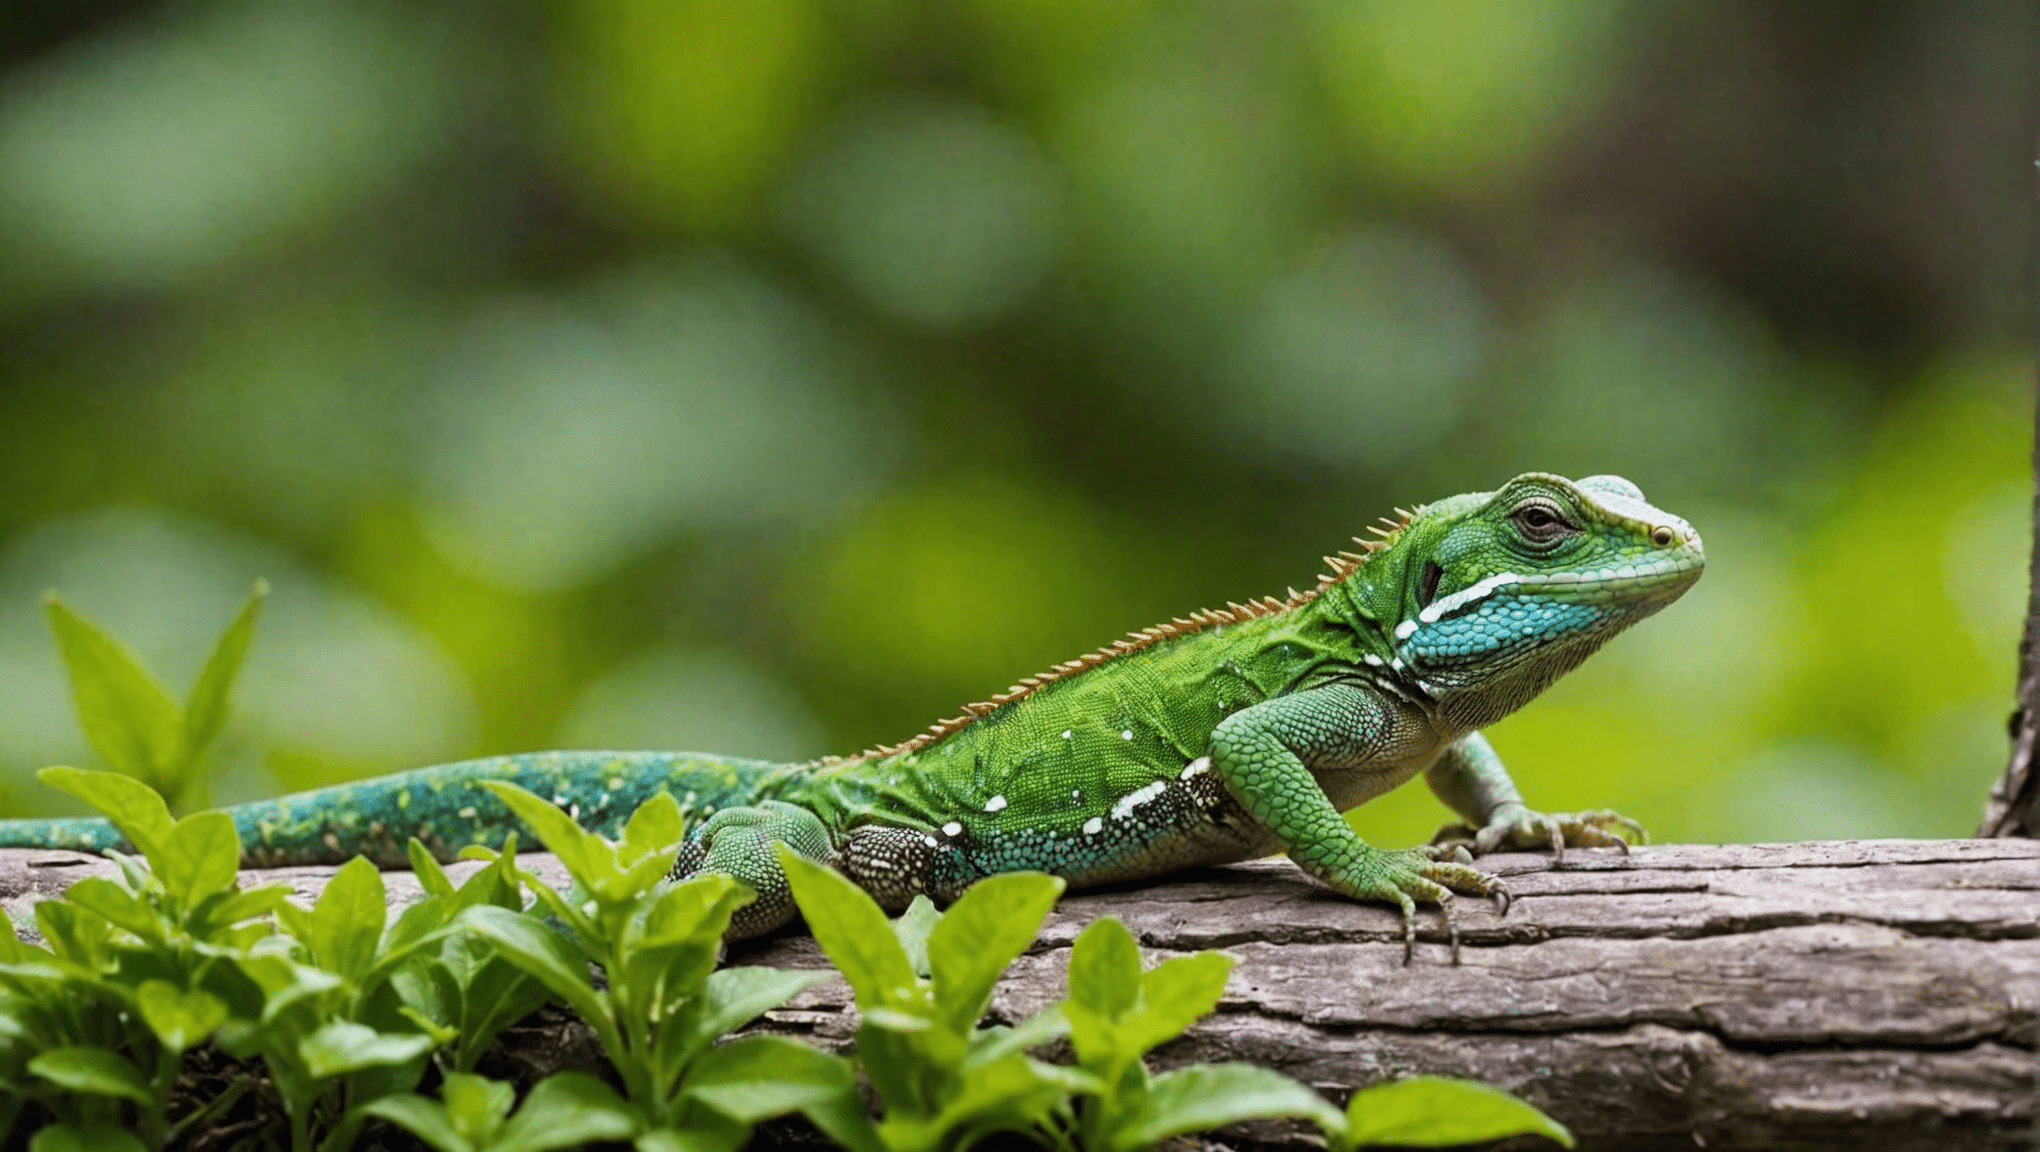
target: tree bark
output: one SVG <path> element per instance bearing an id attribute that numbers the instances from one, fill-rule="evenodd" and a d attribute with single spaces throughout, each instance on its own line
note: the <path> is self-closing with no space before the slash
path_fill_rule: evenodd
<path id="1" fill-rule="evenodd" d="M 1841 1147 L 1889 1149 L 2029 1149 L 2034 1147 L 2036 1010 L 2040 1010 L 2040 843 L 2019 840 L 1885 841 L 1719 846 L 1676 845 L 1567 853 L 1563 867 L 1529 853 L 1487 857 L 1482 865 L 1506 876 L 1517 900 L 1505 917 L 1479 901 L 1460 900 L 1463 963 L 1452 966 L 1436 911 L 1424 913 L 1416 960 L 1404 967 L 1398 917 L 1391 910 L 1341 899 L 1277 860 L 1204 871 L 1158 886 L 1068 896 L 993 996 L 992 1016 L 1009 1022 L 1062 997 L 1068 945 L 1096 915 L 1116 914 L 1139 936 L 1150 958 L 1219 947 L 1239 959 L 1220 1010 L 1156 1053 L 1154 1067 L 1239 1059 L 1279 1070 L 1341 1099 L 1350 1088 L 1423 1072 L 1476 1078 L 1523 1095 L 1568 1125 L 1588 1147 L 1634 1149 Z M 110 872 L 105 862 L 68 853 L 0 851 L 0 903 L 15 915 L 83 875 Z M 830 980 L 771 1014 L 759 1027 L 843 1047 L 857 1027 L 847 987 Z M 511 1063 L 540 1072 L 588 1053 L 557 1025 L 520 1030 L 509 1037 Z M 732 948 L 731 962 L 826 967 L 810 937 L 785 936 Z M 1219 1137 L 1234 1146 L 1306 1147 L 1311 1137 L 1300 1127 L 1261 1123 Z M 304 868 L 248 874 L 314 896 L 332 870 Z M 408 873 L 386 874 L 393 906 L 418 897 Z M 556 860 L 530 855 L 523 863 L 564 885 Z"/>
<path id="2" fill-rule="evenodd" d="M 2035 439 L 2032 466 L 2035 483 L 2035 496 L 2031 511 L 2033 542 L 2029 567 L 2029 602 L 2020 645 L 2016 708 L 2010 720 L 2011 751 L 2006 770 L 1991 789 L 1978 835 L 1985 837 L 2040 837 L 2040 770 L 2035 766 L 2036 744 L 2040 744 L 2040 379 L 2036 379 Z M 2029 252 L 2040 236 L 2027 236 Z M 2034 322 L 2040 326 L 2040 311 L 2034 312 Z M 2040 183 L 2035 183 L 2036 199 L 2040 199 Z M 2040 293 L 2035 293 L 2035 303 L 2040 305 Z"/>

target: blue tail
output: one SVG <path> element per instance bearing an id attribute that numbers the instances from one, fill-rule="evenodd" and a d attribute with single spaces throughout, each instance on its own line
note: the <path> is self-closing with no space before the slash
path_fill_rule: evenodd
<path id="1" fill-rule="evenodd" d="M 512 830 L 522 845 L 536 845 L 535 835 L 480 783 L 488 779 L 511 782 L 554 802 L 587 829 L 615 839 L 636 808 L 661 790 L 680 800 L 690 825 L 719 809 L 752 802 L 778 778 L 801 769 L 783 764 L 690 753 L 571 751 L 510 755 L 435 766 L 229 807 L 241 841 L 244 867 L 339 863 L 360 854 L 382 867 L 408 867 L 407 840 L 415 835 L 437 859 L 452 860 L 469 843 L 499 848 Z M 89 817 L 0 821 L 0 847 L 133 851 L 109 820 Z"/>

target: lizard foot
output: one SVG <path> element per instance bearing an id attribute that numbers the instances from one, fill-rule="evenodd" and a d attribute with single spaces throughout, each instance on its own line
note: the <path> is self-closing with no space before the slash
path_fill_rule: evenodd
<path id="1" fill-rule="evenodd" d="M 1465 825 L 1449 825 L 1440 829 L 1430 846 L 1434 854 L 1458 856 L 1470 849 L 1472 855 L 1484 855 L 1504 848 L 1529 849 L 1549 848 L 1554 856 L 1554 864 L 1562 864 L 1565 847 L 1614 847 L 1627 854 L 1631 841 L 1617 830 L 1633 835 L 1638 843 L 1648 842 L 1647 832 L 1637 821 L 1608 809 L 1569 813 L 1540 813 L 1517 804 L 1499 809 L 1486 826 L 1477 830 Z"/>
<path id="2" fill-rule="evenodd" d="M 1495 898 L 1501 914 L 1506 914 L 1511 897 L 1501 879 L 1460 862 L 1433 859 L 1425 848 L 1416 848 L 1399 851 L 1377 851 L 1365 856 L 1342 874 L 1320 875 L 1337 890 L 1354 898 L 1392 902 L 1402 910 L 1405 948 L 1404 965 L 1412 963 L 1416 941 L 1416 906 L 1419 901 L 1437 904 L 1444 919 L 1454 966 L 1460 963 L 1460 938 L 1454 900 L 1454 891 Z"/>

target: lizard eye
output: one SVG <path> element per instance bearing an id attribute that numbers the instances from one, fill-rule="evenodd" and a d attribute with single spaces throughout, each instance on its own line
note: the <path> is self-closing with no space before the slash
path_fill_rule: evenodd
<path id="1" fill-rule="evenodd" d="M 1548 545 L 1580 530 L 1554 505 L 1547 500 L 1533 499 L 1524 503 L 1511 512 L 1509 518 L 1526 541 L 1534 545 Z"/>

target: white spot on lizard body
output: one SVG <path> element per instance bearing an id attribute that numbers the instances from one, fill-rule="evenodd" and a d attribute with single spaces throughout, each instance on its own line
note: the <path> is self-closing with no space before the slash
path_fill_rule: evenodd
<path id="1" fill-rule="evenodd" d="M 1122 739 L 1130 742 L 1133 738 L 1133 734 L 1132 730 L 1128 729 L 1122 731 Z"/>
<path id="2" fill-rule="evenodd" d="M 1110 810 L 1110 815 L 1115 819 L 1124 819 L 1131 815 L 1135 808 L 1160 796 L 1167 788 L 1166 782 L 1157 780 L 1119 798 Z"/>
<path id="3" fill-rule="evenodd" d="M 960 822 L 953 821 L 943 824 L 941 830 L 944 835 L 952 837 L 960 835 L 963 830 L 963 827 Z"/>
<path id="4" fill-rule="evenodd" d="M 1179 774 L 1179 780 L 1187 780 L 1196 775 L 1209 771 L 1211 766 L 1209 757 L 1200 757 L 1186 764 Z"/>
<path id="5" fill-rule="evenodd" d="M 984 806 L 984 810 L 988 813 L 996 813 L 1007 807 L 1008 801 L 1003 795 L 998 795 L 989 799 Z"/>
<path id="6" fill-rule="evenodd" d="M 1085 822 L 1081 830 L 1088 835 L 1096 834 L 1102 830 L 1103 824 L 1102 818 L 1094 816 Z"/>

